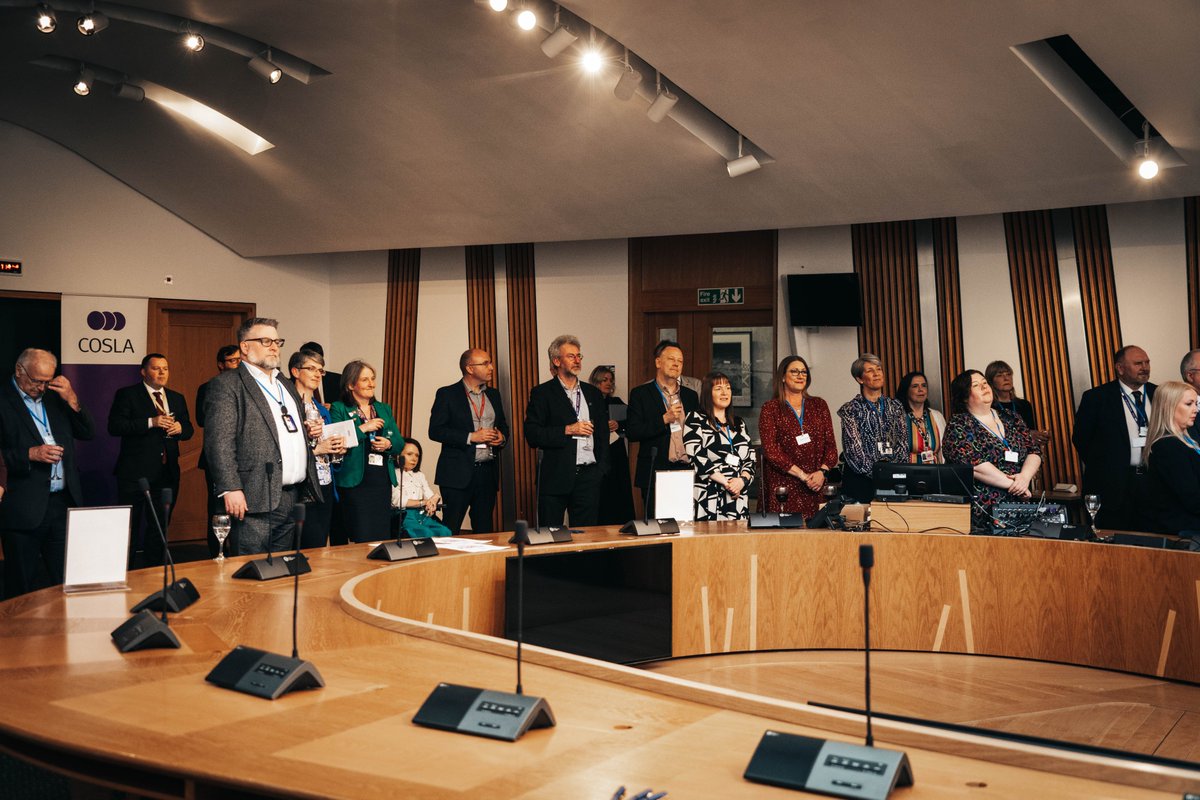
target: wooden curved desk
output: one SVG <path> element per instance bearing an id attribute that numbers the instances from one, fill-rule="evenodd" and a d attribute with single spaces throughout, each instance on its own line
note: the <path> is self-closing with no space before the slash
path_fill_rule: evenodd
<path id="1" fill-rule="evenodd" d="M 328 682 L 324 691 L 292 694 L 274 703 L 210 687 L 202 677 L 234 643 L 289 652 L 291 582 L 257 583 L 230 580 L 241 559 L 181 565 L 203 596 L 173 621 L 184 649 L 119 655 L 108 639 L 130 604 L 156 587 L 158 572 L 134 573 L 129 594 L 68 597 L 50 589 L 0 604 L 0 668 L 6 696 L 0 707 L 0 747 L 14 755 L 98 783 L 160 797 L 226 797 L 234 793 L 315 797 L 608 797 L 618 785 L 654 786 L 680 798 L 724 796 L 793 797 L 794 793 L 745 783 L 740 776 L 764 728 L 853 740 L 861 735 L 862 718 L 694 683 L 539 648 L 527 648 L 526 690 L 549 698 L 560 721 L 557 728 L 532 732 L 514 745 L 414 727 L 411 716 L 438 680 L 508 690 L 513 685 L 513 643 L 500 639 L 505 553 L 455 554 L 383 567 L 365 560 L 365 545 L 311 551 L 312 573 L 301 578 L 301 655 L 315 662 Z M 971 652 L 1057 660 L 1197 680 L 1200 624 L 1200 559 L 1192 554 L 1065 542 L 926 535 L 730 532 L 731 525 L 709 525 L 697 535 L 673 538 L 674 652 L 679 655 L 742 649 L 857 647 L 862 635 L 856 545 L 875 544 L 873 641 L 885 648 Z M 1163 797 L 1200 786 L 1200 772 L 1048 750 L 895 723 L 878 723 L 875 736 L 883 746 L 903 747 L 913 761 L 918 785 L 896 796 L 950 796 L 968 782 L 987 783 L 1002 796 Z M 600 529 L 539 551 L 645 545 Z"/>

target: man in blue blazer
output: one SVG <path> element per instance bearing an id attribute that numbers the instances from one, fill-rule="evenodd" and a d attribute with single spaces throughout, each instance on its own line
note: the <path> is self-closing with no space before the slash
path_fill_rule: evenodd
<path id="1" fill-rule="evenodd" d="M 554 377 L 531 390 L 524 425 L 528 445 L 542 450 L 539 523 L 560 527 L 568 510 L 571 526 L 597 525 L 601 482 L 608 465 L 608 406 L 603 394 L 594 386 L 580 379 L 583 359 L 578 338 L 562 334 L 547 348 Z"/>
<path id="2" fill-rule="evenodd" d="M 162 564 L 163 549 L 157 530 L 150 520 L 145 498 L 139 487 L 139 479 L 146 478 L 152 490 L 151 497 L 156 509 L 160 509 L 161 489 L 170 488 L 174 504 L 178 499 L 180 478 L 179 457 L 179 442 L 191 439 L 194 431 L 185 398 L 179 393 L 167 388 L 169 365 L 167 358 L 158 352 L 145 355 L 141 363 L 142 382 L 119 389 L 115 395 L 108 419 L 108 434 L 120 437 L 120 448 L 114 471 L 117 481 L 118 503 L 132 505 L 130 567 L 135 568 Z M 142 559 L 133 557 L 140 548 Z"/>
<path id="3" fill-rule="evenodd" d="M 93 420 L 65 376 L 56 375 L 57 358 L 46 350 L 27 349 L 18 357 L 13 378 L 0 383 L 0 442 L 8 473 L 8 487 L 0 507 L 0 532 L 4 553 L 4 597 L 13 597 L 37 589 L 39 566 L 43 564 L 52 584 L 62 583 L 64 575 L 67 508 L 84 504 L 76 460 L 75 440 L 91 440 L 94 434 Z"/>
<path id="4" fill-rule="evenodd" d="M 494 375 L 494 364 L 486 350 L 469 349 L 461 355 L 459 363 L 462 380 L 438 390 L 431 410 L 428 435 L 443 446 L 436 466 L 435 483 L 439 486 L 444 500 L 443 522 L 455 535 L 460 532 L 462 522 L 469 509 L 472 533 L 493 532 L 492 516 L 499 484 L 499 450 L 506 444 L 509 431 L 499 391 L 488 386 Z"/>

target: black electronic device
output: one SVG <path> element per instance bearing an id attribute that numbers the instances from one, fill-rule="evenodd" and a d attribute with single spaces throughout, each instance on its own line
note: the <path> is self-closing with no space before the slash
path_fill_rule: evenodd
<path id="1" fill-rule="evenodd" d="M 441 555 L 432 538 L 425 537 L 423 538 L 400 538 L 383 542 L 372 549 L 368 555 L 368 559 L 381 560 L 392 562 Z"/>
<path id="2" fill-rule="evenodd" d="M 841 516 L 841 512 L 847 502 L 840 497 L 829 500 L 816 514 L 807 521 L 807 528 L 812 529 L 829 529 L 834 530 L 845 529 L 845 519 Z"/>
<path id="3" fill-rule="evenodd" d="M 264 581 L 308 573 L 311 569 L 306 557 L 297 549 L 294 555 L 287 555 L 275 560 L 273 553 L 271 537 L 268 534 L 266 558 L 253 560 L 243 565 L 233 573 L 233 578 Z M 275 465 L 268 461 L 265 465 L 268 483 L 270 481 Z"/>
<path id="4" fill-rule="evenodd" d="M 267 699 L 274 700 L 291 691 L 324 687 L 325 683 L 317 668 L 310 662 L 300 659 L 298 652 L 298 592 L 300 571 L 292 573 L 294 579 L 292 619 L 292 653 L 290 657 L 238 645 L 210 671 L 204 680 L 220 687 Z M 302 502 L 294 505 L 291 513 L 295 526 L 294 542 L 295 556 L 300 556 L 300 543 L 306 508 Z"/>
<path id="5" fill-rule="evenodd" d="M 943 495 L 972 486 L 973 477 L 971 465 L 962 464 L 919 464 L 879 462 L 873 467 L 873 481 L 876 498 L 892 500 L 898 498 L 920 498 L 930 494 Z"/>
<path id="6" fill-rule="evenodd" d="M 789 320 L 792 326 L 805 327 L 822 327 L 826 326 L 855 327 L 862 324 L 862 309 L 859 279 L 855 272 L 794 274 L 787 276 Z"/>
<path id="7" fill-rule="evenodd" d="M 645 500 L 643 520 L 632 519 L 620 528 L 619 533 L 638 536 L 665 535 L 678 534 L 680 529 L 677 521 L 673 518 L 650 518 L 649 513 L 652 507 L 657 477 L 653 469 L 653 465 L 656 460 L 658 452 L 658 447 L 650 447 L 650 460 L 652 469 L 650 477 L 650 487 Z"/>
<path id="8" fill-rule="evenodd" d="M 950 504 L 966 504 L 970 502 L 970 498 L 962 495 L 954 494 L 929 493 L 923 496 L 923 500 L 927 502 Z"/>
<path id="9" fill-rule="evenodd" d="M 164 558 L 162 588 L 156 593 L 160 599 L 157 610 L 161 612 L 161 618 L 157 618 L 145 607 L 155 595 L 146 598 L 135 608 L 136 614 L 113 630 L 110 635 L 115 646 L 122 653 L 143 649 L 166 648 L 180 649 L 181 644 L 176 635 L 169 627 L 168 616 L 169 603 L 160 602 L 162 598 L 170 598 L 168 582 L 168 563 L 173 571 L 173 563 L 167 545 L 167 539 L 150 495 L 148 479 L 142 478 L 138 481 L 164 548 Z M 171 504 L 171 493 L 169 489 L 163 489 L 164 517 Z M 181 596 L 185 596 L 185 590 L 180 589 Z"/>
<path id="10" fill-rule="evenodd" d="M 573 531 L 566 527 L 548 527 L 545 529 L 532 529 L 528 531 L 528 545 L 536 545 L 560 543 L 568 543 L 573 541 Z"/>
<path id="11" fill-rule="evenodd" d="M 801 529 L 805 527 L 805 521 L 802 514 L 779 512 L 767 512 L 761 509 L 758 514 L 751 515 L 747 518 L 750 529 Z M 785 485 L 779 485 L 774 491 L 777 501 L 778 507 L 783 509 L 789 491 Z"/>
<path id="12" fill-rule="evenodd" d="M 161 490 L 162 512 L 162 522 L 155 516 L 156 530 L 160 537 L 164 552 L 164 588 L 149 595 L 130 609 L 133 614 L 143 610 L 158 612 L 163 610 L 163 598 L 166 597 L 166 609 L 173 613 L 177 613 L 196 602 L 200 596 L 199 591 L 188 578 L 178 579 L 175 573 L 175 566 L 168 544 L 167 530 L 169 525 L 170 509 L 173 500 L 171 488 L 165 488 Z M 151 498 L 148 479 L 142 478 L 137 481 L 152 514 L 156 514 Z M 170 585 L 166 581 L 166 573 L 169 565 L 170 572 Z"/>
<path id="13" fill-rule="evenodd" d="M 522 682 L 523 608 L 524 587 L 523 582 L 524 549 L 528 542 L 528 523 L 522 519 L 514 522 L 514 534 L 510 542 L 516 544 L 518 568 L 517 577 L 517 644 L 516 665 L 517 677 L 515 694 L 439 682 L 413 718 L 414 724 L 450 731 L 514 742 L 532 728 L 554 727 L 556 720 L 548 702 L 543 698 L 524 695 Z"/>
<path id="14" fill-rule="evenodd" d="M 1006 501 L 995 504 L 992 510 L 993 529 L 999 532 L 1035 536 L 1046 538 L 1060 538 L 1062 527 L 1066 520 L 1066 511 L 1061 505 L 1038 502 L 1020 502 Z"/>
<path id="15" fill-rule="evenodd" d="M 765 732 L 744 774 L 746 780 L 810 792 L 860 800 L 886 800 L 894 788 L 913 785 L 912 768 L 904 752 L 873 747 L 870 680 L 870 629 L 869 596 L 870 573 L 874 563 L 873 546 L 859 545 L 859 561 L 864 587 L 864 610 L 865 702 L 866 732 L 864 745 L 806 737 L 769 730 Z"/>

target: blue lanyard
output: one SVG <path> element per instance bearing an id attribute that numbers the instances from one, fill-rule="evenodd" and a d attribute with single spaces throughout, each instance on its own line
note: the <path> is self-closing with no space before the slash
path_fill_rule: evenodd
<path id="1" fill-rule="evenodd" d="M 570 398 L 574 405 L 574 410 L 578 421 L 580 417 L 582 395 L 582 391 L 581 386 L 577 383 L 574 389 L 569 389 L 564 385 L 560 379 L 559 381 L 564 391 Z"/>
<path id="2" fill-rule="evenodd" d="M 41 414 L 40 418 L 34 414 L 33 407 L 27 399 L 25 405 L 28 412 L 35 422 L 45 434 L 53 438 L 53 433 L 48 424 L 48 416 L 45 407 L 44 401 L 33 404 L 39 408 Z"/>
<path id="3" fill-rule="evenodd" d="M 1012 449 L 1009 444 L 1006 435 L 1002 435 L 984 425 L 983 426 L 986 430 L 1000 440 L 1003 444 L 1006 450 L 1010 450 Z M 997 414 L 993 408 L 991 412 L 997 428 L 999 430 L 1000 424 Z"/>
<path id="4" fill-rule="evenodd" d="M 669 400 L 668 396 L 661 386 L 654 379 L 652 382 L 658 391 L 663 401 L 665 409 L 669 409 L 671 404 Z M 677 391 L 676 394 L 679 395 L 681 400 L 681 391 Z"/>
<path id="5" fill-rule="evenodd" d="M 723 433 L 729 444 L 731 452 L 736 452 L 734 444 L 734 436 L 731 425 L 728 422 L 723 425 L 718 425 L 718 432 Z"/>
<path id="6" fill-rule="evenodd" d="M 255 375 L 252 372 L 252 376 L 259 385 L 268 393 L 272 400 L 275 400 L 281 407 L 284 414 L 287 410 L 284 401 L 285 392 L 281 384 L 279 387 L 279 398 L 276 400 L 274 392 Z"/>
<path id="7" fill-rule="evenodd" d="M 1184 432 L 1181 434 L 1185 442 L 1189 447 L 1195 451 L 1200 452 L 1200 445 L 1196 441 L 1192 439 L 1188 433 Z"/>
<path id="8" fill-rule="evenodd" d="M 795 408 L 791 403 L 785 400 L 785 405 L 791 410 L 799 425 L 802 434 L 803 433 L 804 415 L 805 399 L 802 395 L 802 398 L 800 410 L 798 414 Z"/>
<path id="9" fill-rule="evenodd" d="M 885 416 L 884 408 L 885 398 L 881 395 L 878 402 L 869 401 L 864 398 L 876 413 L 880 419 L 881 425 L 884 422 Z"/>
<path id="10" fill-rule="evenodd" d="M 1148 426 L 1145 408 L 1145 394 L 1142 399 L 1135 407 L 1134 403 L 1123 389 L 1121 393 L 1122 398 L 1135 423 L 1139 428 Z"/>

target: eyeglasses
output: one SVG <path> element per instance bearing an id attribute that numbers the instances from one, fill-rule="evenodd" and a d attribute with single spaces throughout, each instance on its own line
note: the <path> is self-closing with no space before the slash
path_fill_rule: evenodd
<path id="1" fill-rule="evenodd" d="M 36 380 L 32 378 L 24 367 L 20 365 L 17 365 L 23 374 L 26 381 L 35 386 L 43 388 L 47 388 L 50 382 L 52 382 L 53 378 L 46 380 Z"/>
<path id="2" fill-rule="evenodd" d="M 265 348 L 269 348 L 273 345 L 278 348 L 282 348 L 286 340 L 281 338 L 275 339 L 267 337 L 263 337 L 261 338 L 254 338 L 241 340 L 244 342 L 254 342 L 259 344 Z"/>
<path id="3" fill-rule="evenodd" d="M 314 372 L 319 376 L 324 376 L 327 374 L 325 369 L 321 367 L 312 365 L 305 366 L 299 367 L 300 370 Z"/>
<path id="4" fill-rule="evenodd" d="M 223 358 L 223 363 L 236 365 L 240 363 L 241 360 L 239 356 L 235 356 L 231 357 Z"/>
<path id="5" fill-rule="evenodd" d="M 787 369 L 787 375 L 795 377 L 804 376 L 808 376 L 810 372 L 806 369 Z"/>
<path id="6" fill-rule="evenodd" d="M 583 357 L 582 354 L 566 354 L 559 357 L 564 360 L 577 361 L 582 361 Z"/>

